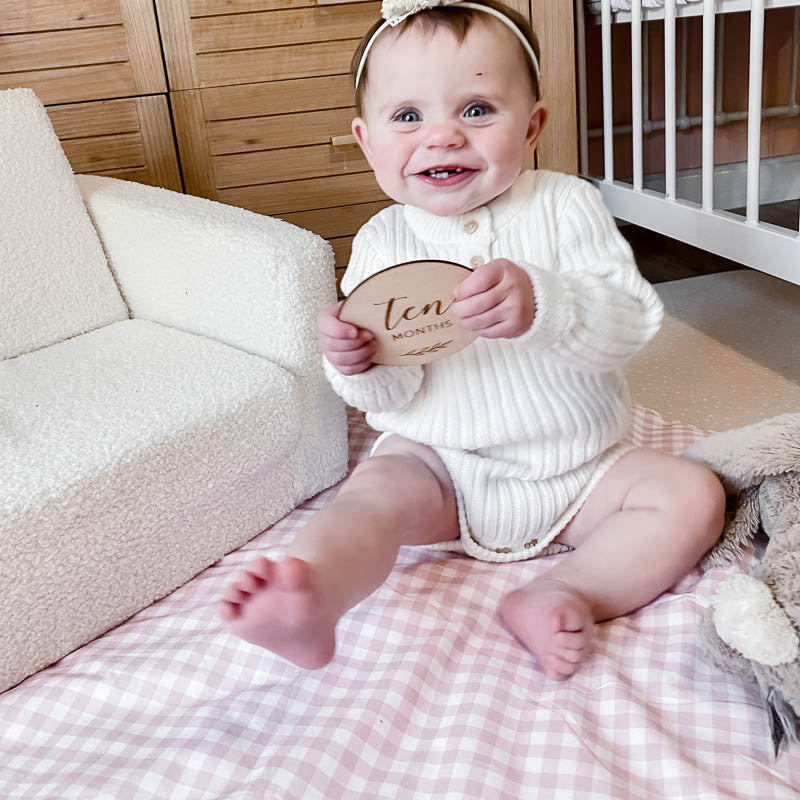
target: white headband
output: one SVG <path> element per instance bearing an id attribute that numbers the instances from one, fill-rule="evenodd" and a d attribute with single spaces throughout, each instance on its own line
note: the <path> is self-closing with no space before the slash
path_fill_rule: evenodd
<path id="1" fill-rule="evenodd" d="M 504 14 L 494 8 L 465 0 L 382 0 L 381 14 L 385 21 L 375 32 L 367 44 L 361 57 L 355 77 L 355 84 L 357 88 L 370 50 L 379 35 L 388 27 L 394 27 L 408 17 L 423 10 L 440 6 L 454 5 L 481 11 L 491 15 L 507 26 L 515 35 L 523 46 L 533 66 L 537 81 L 540 84 L 540 76 L 538 60 L 530 43 L 516 25 Z"/>

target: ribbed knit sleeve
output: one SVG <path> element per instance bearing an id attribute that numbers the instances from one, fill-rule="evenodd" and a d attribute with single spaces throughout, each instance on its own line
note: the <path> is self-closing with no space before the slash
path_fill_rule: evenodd
<path id="1" fill-rule="evenodd" d="M 324 371 L 333 389 L 347 404 L 366 412 L 395 411 L 407 405 L 417 392 L 423 380 L 423 366 L 396 366 L 374 365 L 363 373 L 347 376 L 340 372 L 323 356 Z M 376 244 L 374 226 L 367 222 L 354 238 L 350 262 L 341 282 L 342 290 L 347 297 L 357 285 L 370 276 L 394 263 L 382 255 Z"/>
<path id="2" fill-rule="evenodd" d="M 630 247 L 619 232 L 597 189 L 584 181 L 569 182 L 560 200 L 557 216 L 558 262 L 556 269 L 542 269 L 534 265 L 519 263 L 531 276 L 536 306 L 534 321 L 529 330 L 515 341 L 539 351 L 546 351 L 566 364 L 585 372 L 600 372 L 619 368 L 655 335 L 661 323 L 663 312 L 662 304 L 654 290 L 639 274 Z"/>
<path id="3" fill-rule="evenodd" d="M 366 412 L 394 411 L 401 409 L 409 403 L 420 387 L 423 377 L 423 366 L 396 366 L 374 365 L 364 372 L 354 375 L 346 376 L 339 372 L 327 359 L 323 358 L 323 364 L 326 375 L 333 389 L 347 404 Z"/>

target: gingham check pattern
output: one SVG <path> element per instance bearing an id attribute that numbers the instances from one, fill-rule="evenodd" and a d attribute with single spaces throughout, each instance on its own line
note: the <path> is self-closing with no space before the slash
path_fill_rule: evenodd
<path id="1" fill-rule="evenodd" d="M 340 800 L 346 798 L 454 799 L 669 798 L 798 798 L 800 750 L 797 746 L 772 763 L 766 715 L 754 686 L 723 674 L 704 662 L 695 643 L 697 621 L 724 572 L 696 573 L 640 611 L 600 626 L 592 655 L 576 676 L 562 684 L 548 680 L 495 616 L 501 595 L 550 567 L 554 558 L 494 565 L 431 550 L 405 549 L 387 583 L 340 622 L 336 660 L 321 670 L 306 673 L 228 634 L 216 614 L 216 602 L 227 584 L 256 553 L 277 553 L 333 492 L 329 489 L 168 597 L 0 697 L 0 796 L 3 800 L 43 798 L 205 800 Z M 668 424 L 652 412 L 637 408 L 630 440 L 672 452 L 682 451 L 700 432 L 682 425 Z M 374 437 L 356 414 L 351 417 L 352 462 L 365 456 Z"/>

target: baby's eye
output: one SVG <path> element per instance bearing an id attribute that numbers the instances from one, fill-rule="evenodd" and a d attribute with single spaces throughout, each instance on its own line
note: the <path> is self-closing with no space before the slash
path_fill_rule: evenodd
<path id="1" fill-rule="evenodd" d="M 480 117 L 486 115 L 489 111 L 486 105 L 477 103 L 471 105 L 465 110 L 464 115 L 466 117 Z"/>
<path id="2" fill-rule="evenodd" d="M 393 118 L 394 121 L 406 123 L 411 123 L 420 121 L 421 117 L 417 111 L 405 109 L 398 112 Z"/>

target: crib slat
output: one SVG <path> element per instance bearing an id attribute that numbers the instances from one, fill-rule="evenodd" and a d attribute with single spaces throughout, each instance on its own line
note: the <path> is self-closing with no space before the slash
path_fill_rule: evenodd
<path id="1" fill-rule="evenodd" d="M 634 190 L 640 191 L 643 186 L 643 159 L 642 106 L 642 24 L 641 20 L 642 8 L 642 0 L 633 0 L 631 7 L 632 14 L 631 25 L 631 63 L 632 85 L 632 112 L 633 184 Z"/>
<path id="2" fill-rule="evenodd" d="M 681 129 L 685 129 L 688 125 L 687 108 L 687 91 L 688 69 L 688 26 L 686 18 L 681 18 L 680 27 L 681 40 L 680 45 L 680 73 L 681 77 L 680 92 L 680 105 L 678 122 Z"/>
<path id="3" fill-rule="evenodd" d="M 707 211 L 713 210 L 714 172 L 714 101 L 715 81 L 714 76 L 716 55 L 715 50 L 715 0 L 704 0 L 703 21 L 703 56 L 702 103 L 702 208 Z"/>
<path id="4" fill-rule="evenodd" d="M 650 61 L 649 50 L 650 27 L 643 17 L 642 28 L 642 56 L 643 64 L 642 68 L 643 80 L 643 127 L 645 135 L 650 132 L 649 126 L 650 120 L 650 78 L 649 65 Z"/>
<path id="5" fill-rule="evenodd" d="M 611 54 L 611 9 L 610 0 L 602 0 L 601 8 L 602 46 L 603 100 L 603 109 L 605 180 L 612 183 L 614 177 L 613 140 L 613 120 Z"/>
<path id="6" fill-rule="evenodd" d="M 720 115 L 723 111 L 724 70 L 723 69 L 725 54 L 724 39 L 725 41 L 725 14 L 718 14 L 717 19 L 716 54 L 715 79 L 716 83 L 715 94 L 715 113 Z"/>
<path id="7" fill-rule="evenodd" d="M 750 49 L 749 72 L 748 123 L 746 215 L 747 223 L 756 223 L 759 218 L 760 152 L 763 55 L 764 0 L 752 0 L 750 16 Z"/>
<path id="8" fill-rule="evenodd" d="M 676 36 L 675 28 L 676 22 L 676 0 L 666 0 L 665 9 L 664 33 L 665 45 L 665 88 L 665 166 L 666 198 L 675 200 L 676 196 L 676 80 L 675 74 L 676 66 L 675 48 Z"/>
<path id="9" fill-rule="evenodd" d="M 798 104 L 800 100 L 797 95 L 798 73 L 798 48 L 800 44 L 800 6 L 796 6 L 794 13 L 793 32 L 790 64 L 790 89 L 788 106 L 790 114 L 800 112 L 800 108 Z"/>
<path id="10" fill-rule="evenodd" d="M 797 94 L 798 74 L 798 50 L 800 46 L 800 6 L 795 8 L 794 15 L 791 60 L 790 95 L 788 105 L 790 114 L 795 114 L 800 112 L 800 99 Z M 798 221 L 798 238 L 800 238 L 800 215 Z"/>

